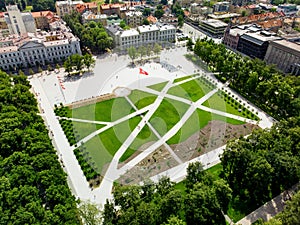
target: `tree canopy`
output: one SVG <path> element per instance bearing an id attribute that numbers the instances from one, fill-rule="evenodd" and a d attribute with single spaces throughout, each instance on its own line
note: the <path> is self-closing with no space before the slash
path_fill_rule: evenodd
<path id="1" fill-rule="evenodd" d="M 21 76 L 9 77 L 5 72 L 0 72 L 0 107 L 1 111 L 0 116 L 0 204 L 0 224 L 51 224 L 55 225 L 60 224 L 79 224 L 79 220 L 76 206 L 76 202 L 68 187 L 66 180 L 66 175 L 63 171 L 60 165 L 55 151 L 48 136 L 48 132 L 41 117 L 38 114 L 37 103 L 33 95 L 29 90 L 30 86 L 25 76 Z"/>
<path id="2" fill-rule="evenodd" d="M 226 49 L 224 45 L 220 44 L 216 44 L 213 40 L 202 39 L 197 41 L 194 48 L 194 53 L 200 57 L 209 67 L 212 72 L 217 72 L 216 77 L 223 82 L 230 81 L 230 87 L 237 91 L 242 95 L 277 119 L 286 118 L 299 115 L 300 109 L 300 77 L 291 75 L 285 76 L 272 65 L 266 65 L 266 63 L 258 59 L 251 59 L 240 55 Z"/>
<path id="3" fill-rule="evenodd" d="M 169 178 L 164 177 L 156 184 L 150 181 L 146 181 L 142 186 L 117 186 L 114 191 L 114 201 L 105 203 L 103 215 L 104 224 L 176 224 L 180 225 L 205 224 L 225 224 L 225 220 L 222 213 L 223 207 L 227 208 L 227 205 L 231 196 L 231 190 L 224 180 L 219 181 L 216 185 L 215 182 L 205 171 L 204 172 L 200 163 L 189 164 L 186 185 L 191 187 L 182 192 L 174 187 L 174 183 L 170 182 Z"/>
<path id="4" fill-rule="evenodd" d="M 96 23 L 97 22 L 92 21 L 88 23 L 82 24 L 80 13 L 74 12 L 73 13 L 65 16 L 64 19 L 72 31 L 72 33 L 78 37 L 81 41 L 81 43 L 82 47 L 86 48 L 91 51 L 95 53 L 101 53 L 105 51 L 107 49 L 111 49 L 113 46 L 113 40 L 107 33 L 105 29 L 100 22 Z"/>

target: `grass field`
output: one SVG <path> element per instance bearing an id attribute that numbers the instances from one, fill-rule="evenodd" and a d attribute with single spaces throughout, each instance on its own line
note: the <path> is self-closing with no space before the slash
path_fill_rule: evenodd
<path id="1" fill-rule="evenodd" d="M 244 124 L 244 122 L 225 117 L 219 115 L 213 114 L 209 112 L 198 109 L 190 116 L 190 117 L 177 133 L 166 142 L 169 144 L 176 144 L 184 141 L 192 135 L 194 134 L 207 125 L 209 121 L 214 120 L 218 120 L 237 125 L 240 124 Z"/>
<path id="2" fill-rule="evenodd" d="M 150 120 L 150 122 L 154 128 L 161 136 L 163 135 L 173 127 L 180 119 L 184 114 L 189 107 L 187 104 L 170 99 L 166 98 L 164 98 L 160 105 L 152 116 Z"/>
<path id="3" fill-rule="evenodd" d="M 251 119 L 255 119 L 258 120 L 257 116 L 256 116 L 248 110 L 243 107 L 240 103 L 233 99 L 227 100 L 227 101 L 222 97 L 221 92 L 215 94 L 211 97 L 205 102 L 201 105 L 208 107 L 212 109 L 218 110 L 224 112 L 225 112 L 243 117 Z M 242 110 L 240 109 L 244 108 L 244 110 Z"/>
<path id="4" fill-rule="evenodd" d="M 72 122 L 74 130 L 74 133 L 77 141 L 79 141 L 83 138 L 99 129 L 105 126 L 105 125 L 98 124 L 88 123 L 73 121 Z"/>
<path id="5" fill-rule="evenodd" d="M 117 120 L 131 113 L 132 108 L 125 98 L 115 98 L 113 99 L 112 99 L 101 102 L 94 104 L 87 105 L 82 107 L 73 109 L 71 114 L 73 118 L 76 118 L 95 121 L 104 121 L 109 122 Z"/>
<path id="6" fill-rule="evenodd" d="M 143 91 L 137 90 L 133 90 L 129 96 L 128 97 L 138 109 L 144 108 L 145 107 L 151 104 L 156 100 L 157 96 Z"/>
<path id="7" fill-rule="evenodd" d="M 164 82 L 156 84 L 149 86 L 147 87 L 157 91 L 160 91 L 166 86 L 167 82 Z"/>
<path id="8" fill-rule="evenodd" d="M 181 84 L 177 86 L 175 86 L 169 89 L 168 94 L 169 94 L 184 98 L 195 102 L 196 101 L 198 100 L 210 91 L 213 89 L 210 87 L 200 80 L 199 79 L 195 79 Z"/>
<path id="9" fill-rule="evenodd" d="M 129 158 L 132 154 L 136 152 L 142 145 L 153 141 L 158 141 L 158 139 L 154 133 L 151 130 L 148 125 L 145 125 L 141 131 L 137 136 L 129 147 L 120 159 L 120 162 L 122 162 Z"/>
<path id="10" fill-rule="evenodd" d="M 175 83 L 188 79 L 193 77 L 195 75 L 190 75 L 186 76 L 175 79 L 173 83 Z"/>

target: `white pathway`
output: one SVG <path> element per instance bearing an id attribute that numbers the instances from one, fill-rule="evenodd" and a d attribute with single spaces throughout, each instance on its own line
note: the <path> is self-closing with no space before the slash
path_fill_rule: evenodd
<path id="1" fill-rule="evenodd" d="M 72 189 L 75 196 L 81 199 L 88 199 L 103 206 L 107 199 L 112 199 L 112 192 L 113 182 L 162 145 L 165 145 L 167 140 L 177 133 L 177 132 L 190 117 L 194 112 L 198 108 L 232 118 L 253 123 L 253 121 L 240 117 L 208 108 L 200 105 L 222 88 L 235 95 L 226 85 L 220 83 L 212 76 L 203 74 L 208 79 L 217 84 L 217 88 L 207 94 L 196 102 L 191 102 L 186 99 L 166 94 L 170 87 L 175 85 L 171 83 L 174 79 L 199 72 L 199 68 L 184 58 L 185 49 L 179 48 L 178 49 L 162 52 L 161 59 L 176 67 L 180 65 L 182 69 L 171 73 L 167 71 L 158 64 L 147 64 L 142 67 L 149 73 L 150 80 L 148 76 L 142 77 L 138 73 L 138 68 L 127 68 L 128 58 L 124 57 L 111 56 L 104 59 L 98 59 L 94 76 L 85 78 L 77 81 L 67 81 L 64 85 L 67 89 L 64 91 L 58 87 L 58 77 L 54 76 L 39 77 L 33 76 L 30 80 L 35 92 L 39 93 L 38 98 L 41 107 L 44 111 L 44 117 L 47 123 L 54 134 L 55 145 L 60 156 L 64 163 L 68 178 L 69 184 Z M 108 168 L 99 188 L 91 190 L 73 153 L 74 147 L 70 147 L 66 138 L 53 111 L 53 105 L 60 102 L 67 103 L 77 100 L 112 92 L 112 90 L 119 86 L 133 89 L 135 88 L 152 93 L 159 94 L 154 103 L 142 109 L 136 111 L 114 122 L 108 122 L 106 126 L 92 133 L 78 142 L 77 146 L 102 132 L 107 129 L 121 122 L 138 115 L 147 111 L 140 122 L 118 150 Z M 117 168 L 120 158 L 146 124 L 154 131 L 155 130 L 148 121 L 159 106 L 162 101 L 166 97 L 171 98 L 189 104 L 190 106 L 179 122 L 161 137 L 158 133 L 156 134 L 160 139 L 125 165 L 119 169 Z M 169 175 L 171 180 L 178 181 L 182 179 L 186 174 L 186 168 L 189 162 L 185 162 L 152 178 L 153 180 L 157 180 L 161 175 Z M 190 161 L 190 162 L 200 160 L 206 168 L 219 162 L 219 155 L 224 151 L 224 146 Z M 244 100 L 241 102 L 259 112 L 258 116 L 262 119 L 259 124 L 263 129 L 272 125 L 272 119 Z M 164 81 L 169 81 L 162 91 L 158 93 L 153 90 L 146 87 Z M 173 157 L 176 158 L 176 154 L 171 149 L 168 150 L 173 152 Z M 187 81 L 189 79 L 176 83 L 176 85 Z M 115 68 L 120 68 L 116 73 Z M 97 121 L 85 121 L 95 123 Z"/>

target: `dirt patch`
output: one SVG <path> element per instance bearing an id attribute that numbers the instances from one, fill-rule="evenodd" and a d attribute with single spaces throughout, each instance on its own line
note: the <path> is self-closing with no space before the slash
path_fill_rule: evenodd
<path id="1" fill-rule="evenodd" d="M 178 144 L 170 145 L 176 155 L 184 162 L 209 152 L 226 144 L 228 140 L 229 140 L 245 136 L 251 133 L 253 129 L 260 128 L 256 125 L 250 124 L 249 123 L 241 125 L 232 125 L 222 121 L 211 121 L 204 128 L 190 137 L 185 141 Z M 132 184 L 136 184 L 155 175 L 178 165 L 177 161 L 175 160 L 164 146 L 157 149 L 151 154 L 130 170 L 118 179 L 117 182 L 125 185 Z M 142 151 L 149 147 L 153 142 L 145 144 L 128 159 L 118 166 L 120 167 L 135 157 Z"/>
<path id="2" fill-rule="evenodd" d="M 114 98 L 116 98 L 116 95 L 114 94 L 104 94 L 96 97 L 92 97 L 87 99 L 85 99 L 68 104 L 64 105 L 72 109 L 73 109 L 88 105 L 107 100 Z"/>
<path id="3" fill-rule="evenodd" d="M 187 161 L 211 151 L 226 144 L 228 140 L 239 138 L 242 136 L 245 136 L 251 133 L 253 129 L 260 128 L 256 125 L 250 124 L 248 123 L 240 125 L 235 125 L 229 124 L 225 122 L 216 120 L 214 121 L 210 121 L 207 126 L 206 126 L 198 132 L 193 135 L 186 140 L 178 144 L 169 145 L 182 161 Z"/>
<path id="4" fill-rule="evenodd" d="M 148 178 L 171 168 L 179 164 L 175 161 L 168 151 L 164 146 L 161 146 L 157 149 L 147 157 L 137 164 L 135 167 L 128 171 L 122 176 L 117 180 L 118 183 L 126 185 L 131 184 L 136 184 Z"/>

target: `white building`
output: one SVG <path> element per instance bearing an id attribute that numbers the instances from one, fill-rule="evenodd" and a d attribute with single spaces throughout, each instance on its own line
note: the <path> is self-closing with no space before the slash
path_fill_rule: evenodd
<path id="1" fill-rule="evenodd" d="M 174 42 L 175 40 L 176 28 L 172 25 L 159 25 L 146 25 L 140 26 L 136 29 L 124 30 L 116 25 L 110 25 L 106 27 L 109 34 L 113 37 L 115 45 L 121 49 L 125 49 L 131 46 L 137 46 L 141 45 L 157 43 Z"/>
<path id="2" fill-rule="evenodd" d="M 61 17 L 67 14 L 73 13 L 71 12 L 74 10 L 75 10 L 77 4 L 82 4 L 85 2 L 81 1 L 76 1 L 69 0 L 65 1 L 57 1 L 55 2 L 56 12 L 59 17 Z"/>
<path id="3" fill-rule="evenodd" d="M 81 54 L 79 39 L 74 36 L 67 28 L 63 23 L 58 21 L 50 25 L 51 32 L 40 31 L 35 34 L 29 33 L 22 35 L 12 35 L 8 37 L 0 39 L 0 69 L 7 71 L 11 70 L 15 70 L 21 68 L 32 67 L 36 66 L 43 65 L 50 63 L 56 63 L 62 61 L 69 56 L 73 54 Z M 57 27 L 60 27 L 60 30 L 57 30 Z"/>
<path id="4" fill-rule="evenodd" d="M 32 33 L 36 32 L 36 28 L 34 19 L 31 13 L 21 13 L 18 8 L 17 5 L 10 5 L 8 6 L 7 7 L 7 12 L 8 13 L 4 14 L 4 18 L 8 27 L 10 35 L 11 34 L 15 34 L 20 35 L 25 34 L 29 32 Z"/>

